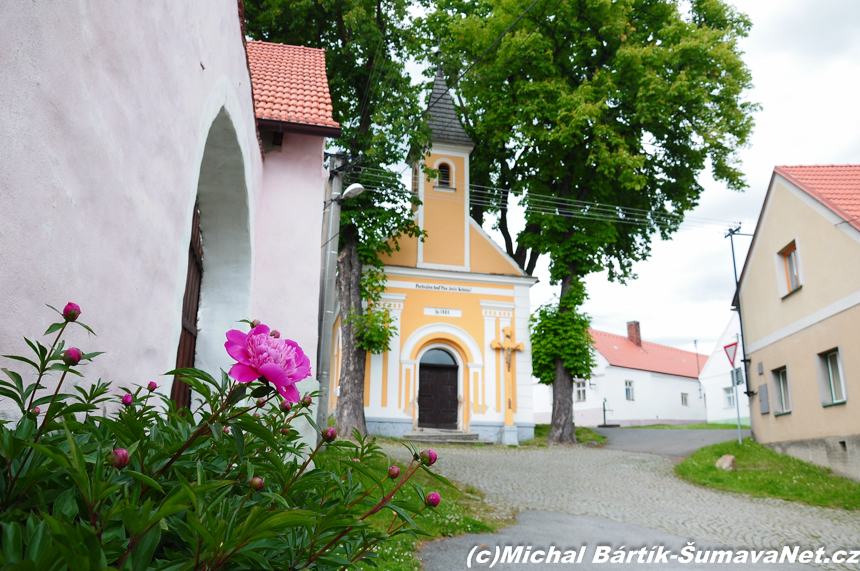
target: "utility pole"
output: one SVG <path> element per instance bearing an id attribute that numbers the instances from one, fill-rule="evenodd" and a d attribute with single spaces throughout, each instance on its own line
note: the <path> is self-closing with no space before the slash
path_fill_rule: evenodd
<path id="1" fill-rule="evenodd" d="M 733 390 L 736 404 L 738 436 L 738 444 L 742 446 L 742 432 L 739 407 L 739 403 L 738 386 L 743 379 L 737 379 L 737 376 L 744 373 L 746 367 L 742 368 L 735 368 L 733 372 L 732 378 Z"/>
<path id="2" fill-rule="evenodd" d="M 340 226 L 341 197 L 346 159 L 346 155 L 330 155 L 329 177 L 326 186 L 326 192 L 323 215 L 321 275 L 318 326 L 317 374 L 319 382 L 319 396 L 317 404 L 317 425 L 323 429 L 328 421 L 331 386 L 332 335 L 335 305 L 337 297 L 336 276 L 338 249 L 339 242 L 337 238 Z"/>
<path id="3" fill-rule="evenodd" d="M 733 239 L 735 235 L 744 236 L 753 236 L 750 234 L 741 234 L 740 231 L 741 228 L 739 224 L 736 228 L 730 228 L 724 236 L 730 238 L 732 252 L 735 286 L 735 295 L 737 302 L 735 308 L 738 314 L 740 326 L 740 344 L 743 357 L 742 361 L 746 390 L 744 394 L 749 397 L 753 396 L 757 393 L 751 390 L 749 383 L 749 377 L 747 367 L 749 360 L 746 356 L 743 329 L 743 323 L 741 309 L 739 286 L 737 271 L 736 259 Z"/>

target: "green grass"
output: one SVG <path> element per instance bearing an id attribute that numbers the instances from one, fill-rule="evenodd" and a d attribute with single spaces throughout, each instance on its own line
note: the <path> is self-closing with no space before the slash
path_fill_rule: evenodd
<path id="1" fill-rule="evenodd" d="M 622 428 L 637 429 L 733 429 L 737 430 L 737 423 L 726 424 L 718 423 L 702 423 L 698 424 L 683 424 L 679 425 L 659 424 L 640 426 L 632 426 L 624 427 Z M 742 423 L 742 429 L 748 429 L 750 425 Z"/>
<path id="2" fill-rule="evenodd" d="M 378 569 L 384 569 L 388 571 L 413 571 L 422 567 L 417 557 L 417 551 L 421 542 L 468 533 L 491 533 L 502 527 L 512 523 L 512 515 L 493 509 L 491 505 L 483 501 L 483 493 L 475 487 L 458 485 L 458 489 L 451 489 L 420 471 L 397 493 L 397 500 L 420 503 L 417 491 L 410 484 L 416 483 L 428 494 L 434 491 L 439 493 L 443 500 L 435 510 L 428 509 L 415 519 L 416 525 L 430 535 L 419 535 L 417 539 L 404 534 L 387 541 L 376 551 L 379 557 L 374 560 Z M 384 509 L 381 513 L 369 518 L 373 527 L 382 530 L 387 529 L 392 520 L 392 512 Z M 372 565 L 360 562 L 359 567 L 365 569 L 373 569 Z"/>
<path id="3" fill-rule="evenodd" d="M 583 427 L 575 427 L 575 433 L 578 442 L 583 443 L 593 442 L 602 447 L 606 442 L 607 438 L 590 429 Z M 522 446 L 536 446 L 541 447 L 546 446 L 546 440 L 549 434 L 550 428 L 550 424 L 537 424 L 535 427 L 535 438 L 519 444 Z"/>
<path id="4" fill-rule="evenodd" d="M 860 483 L 833 474 L 830 469 L 817 466 L 786 455 L 779 454 L 747 438 L 741 446 L 735 441 L 704 447 L 676 466 L 675 471 L 681 477 L 695 483 L 727 491 L 743 493 L 756 497 L 768 497 L 800 502 L 814 506 L 860 510 Z M 737 469 L 733 471 L 724 471 L 715 467 L 715 462 L 726 453 L 736 456 Z"/>

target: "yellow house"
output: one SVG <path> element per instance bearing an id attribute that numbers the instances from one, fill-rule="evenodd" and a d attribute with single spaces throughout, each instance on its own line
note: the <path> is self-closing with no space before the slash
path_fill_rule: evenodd
<path id="1" fill-rule="evenodd" d="M 530 313 L 529 289 L 537 280 L 525 274 L 469 215 L 469 155 L 474 145 L 461 126 L 441 73 L 437 73 L 430 99 L 429 119 L 435 141 L 429 154 L 422 160 L 440 174 L 437 179 L 424 178 L 419 164 L 413 165 L 413 189 L 423 202 L 416 213 L 419 226 L 427 232 L 426 240 L 401 239 L 401 250 L 384 259 L 387 282 L 383 301 L 388 307 L 397 330 L 387 353 L 367 356 L 364 396 L 365 416 L 369 433 L 397 437 L 424 430 L 449 430 L 475 434 L 479 439 L 514 444 L 534 436 L 531 387 L 531 357 L 528 322 Z M 338 385 L 340 357 L 340 317 L 336 318 L 333 334 L 333 378 Z M 336 407 L 338 388 L 331 392 L 330 411 Z"/>
<path id="2" fill-rule="evenodd" d="M 751 417 L 755 439 L 779 451 L 832 469 L 837 473 L 860 480 L 860 165 L 834 166 L 776 166 L 739 284 L 739 296 L 748 365 Z"/>

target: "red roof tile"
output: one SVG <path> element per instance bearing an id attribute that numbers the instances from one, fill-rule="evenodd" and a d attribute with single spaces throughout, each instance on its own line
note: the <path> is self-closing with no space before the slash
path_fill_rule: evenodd
<path id="1" fill-rule="evenodd" d="M 860 165 L 810 165 L 808 166 L 776 166 L 775 171 L 818 200 L 856 228 L 860 230 Z"/>
<path id="2" fill-rule="evenodd" d="M 247 52 L 252 84 L 256 115 L 257 119 L 335 129 L 339 131 L 340 125 L 332 119 L 332 108 L 328 85 L 324 50 L 258 41 L 247 41 Z"/>
<path id="3" fill-rule="evenodd" d="M 620 367 L 661 373 L 692 378 L 698 378 L 699 373 L 706 363 L 708 356 L 699 354 L 697 363 L 697 353 L 690 352 L 666 346 L 643 341 L 641 347 L 637 346 L 626 337 L 594 330 L 589 330 L 592 337 L 595 349 L 608 360 L 610 365 Z"/>

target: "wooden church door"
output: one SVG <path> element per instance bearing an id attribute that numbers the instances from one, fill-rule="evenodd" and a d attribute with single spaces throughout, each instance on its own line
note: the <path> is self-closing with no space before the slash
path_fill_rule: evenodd
<path id="1" fill-rule="evenodd" d="M 199 298 L 203 269 L 202 235 L 200 229 L 200 222 L 199 203 L 195 203 L 192 224 L 191 240 L 189 248 L 188 267 L 186 285 L 183 302 L 182 319 L 182 327 L 177 356 L 176 368 L 189 368 L 194 366 L 197 332 L 197 317 L 199 306 Z M 191 397 L 191 387 L 179 379 L 175 377 L 171 392 L 171 399 L 180 407 L 186 407 L 190 405 Z"/>
<path id="2" fill-rule="evenodd" d="M 457 392 L 458 386 L 458 367 L 453 358 L 446 351 L 439 349 L 432 349 L 420 360 L 419 369 L 418 406 L 419 406 L 418 423 L 419 427 L 447 429 L 457 429 L 458 400 Z"/>

